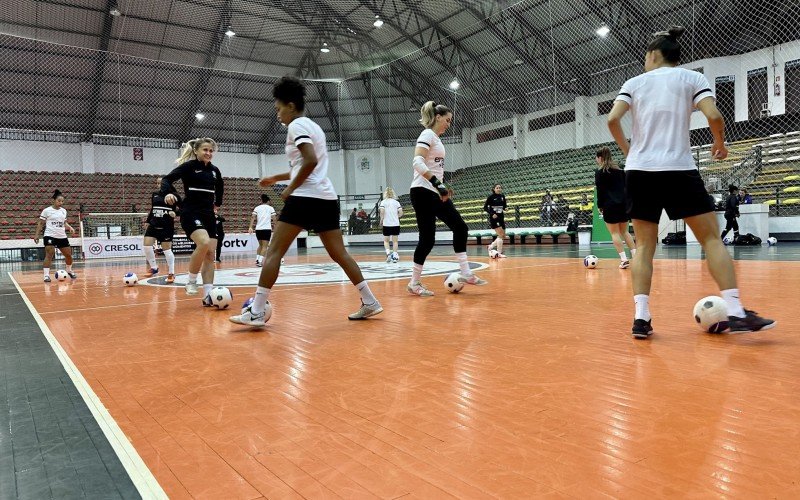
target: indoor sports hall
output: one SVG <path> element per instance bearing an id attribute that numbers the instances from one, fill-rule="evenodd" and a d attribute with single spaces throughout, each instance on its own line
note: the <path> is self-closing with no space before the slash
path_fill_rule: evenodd
<path id="1" fill-rule="evenodd" d="M 800 7 L 795 1 L 669 0 L 378 1 L 368 0 L 5 0 L 0 11 L 0 499 L 519 498 L 800 498 L 800 322 L 797 318 L 800 262 Z M 688 137 L 686 175 L 700 183 L 713 243 L 694 221 L 661 219 L 620 225 L 635 243 L 619 246 L 598 171 L 621 166 L 628 201 L 645 107 L 673 93 L 651 86 L 651 101 L 641 101 L 635 83 L 666 69 L 705 84 L 684 103 L 654 111 L 654 150 L 679 131 Z M 296 171 L 324 165 L 338 229 L 301 230 L 282 257 L 274 248 L 297 213 Z M 419 263 L 428 208 L 418 202 L 421 189 L 457 210 L 458 224 L 437 222 L 433 250 Z M 324 247 L 339 232 L 364 281 L 357 285 Z M 665 182 L 649 192 L 666 207 L 685 207 L 693 193 Z M 264 327 L 235 324 L 230 319 L 253 309 L 268 288 Z M 199 189 L 191 172 L 172 177 L 173 168 L 202 164 L 217 187 Z M 303 106 L 277 92 L 287 75 L 304 84 Z M 364 283 L 383 311 L 361 322 L 347 318 L 366 306 Z M 742 330 L 731 305 L 774 322 Z M 642 279 L 650 249 L 654 254 L 650 293 L 642 294 Z M 295 122 L 302 116 L 323 131 L 298 136 Z M 207 222 L 192 203 L 203 196 L 216 211 Z M 419 123 L 430 100 L 434 126 Z M 679 113 L 685 113 L 684 128 L 667 125 Z M 665 56 L 676 43 L 680 46 L 679 62 Z M 718 271 L 720 260 L 733 263 L 724 278 Z M 622 145 L 614 136 L 615 122 L 625 132 Z M 259 240 L 274 243 L 259 257 Z M 638 320 L 653 328 L 637 336 Z"/>

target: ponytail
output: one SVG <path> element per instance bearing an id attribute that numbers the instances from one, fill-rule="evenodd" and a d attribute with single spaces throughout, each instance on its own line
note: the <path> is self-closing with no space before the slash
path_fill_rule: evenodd
<path id="1" fill-rule="evenodd" d="M 609 148 L 604 146 L 597 150 L 596 157 L 600 159 L 601 163 L 601 168 L 604 172 L 614 168 L 618 168 L 616 163 L 613 159 L 611 152 Z"/>
<path id="2" fill-rule="evenodd" d="M 438 104 L 438 105 L 433 101 L 427 101 L 422 107 L 420 111 L 421 119 L 418 121 L 426 128 L 430 128 L 434 125 L 436 116 L 443 116 L 452 113 L 451 109 L 444 105 Z"/>
<path id="3" fill-rule="evenodd" d="M 53 193 L 52 198 L 54 200 L 61 196 L 63 196 L 62 192 L 58 189 L 55 189 Z"/>
<path id="4" fill-rule="evenodd" d="M 685 31 L 685 28 L 681 26 L 673 26 L 668 30 L 655 33 L 654 37 L 647 47 L 647 52 L 651 52 L 656 50 L 660 51 L 665 60 L 670 63 L 678 64 L 681 57 L 681 47 L 678 41 Z"/>
<path id="5" fill-rule="evenodd" d="M 205 138 L 197 138 L 188 141 L 182 145 L 180 156 L 174 162 L 178 164 L 182 164 L 188 161 L 193 157 L 196 158 L 196 152 L 202 145 L 207 143 L 212 145 L 213 150 L 217 151 L 217 143 L 212 139 L 207 137 Z"/>

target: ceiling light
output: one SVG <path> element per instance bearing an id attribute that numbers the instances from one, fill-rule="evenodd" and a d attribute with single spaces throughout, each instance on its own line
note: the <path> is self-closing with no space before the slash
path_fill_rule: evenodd
<path id="1" fill-rule="evenodd" d="M 225 34 L 228 37 L 232 37 L 236 35 L 236 33 L 229 27 Z"/>
<path id="2" fill-rule="evenodd" d="M 109 12 L 110 15 L 117 17 L 121 15 L 121 12 L 116 8 L 112 8 Z"/>
<path id="3" fill-rule="evenodd" d="M 461 85 L 459 81 L 456 79 L 455 79 L 449 84 L 449 88 L 454 91 L 459 89 Z"/>
<path id="4" fill-rule="evenodd" d="M 327 43 L 323 43 L 321 48 L 320 49 L 321 52 L 326 53 L 330 52 L 330 48 L 329 48 Z"/>
<path id="5" fill-rule="evenodd" d="M 384 21 L 380 19 L 380 16 L 378 15 L 375 16 L 375 21 L 373 22 L 373 26 L 379 28 L 384 24 Z"/>
<path id="6" fill-rule="evenodd" d="M 205 117 L 205 115 L 199 111 L 195 114 L 195 118 L 198 120 L 203 120 Z"/>
<path id="7" fill-rule="evenodd" d="M 513 61 L 514 66 L 515 65 L 518 66 L 523 64 L 523 61 L 520 59 L 518 58 Z"/>
<path id="8" fill-rule="evenodd" d="M 607 37 L 611 30 L 608 26 L 604 25 L 598 28 L 595 32 L 599 37 L 603 38 Z"/>

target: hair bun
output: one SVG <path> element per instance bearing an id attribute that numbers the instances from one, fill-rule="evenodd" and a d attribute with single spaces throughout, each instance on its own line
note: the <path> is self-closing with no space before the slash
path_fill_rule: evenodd
<path id="1" fill-rule="evenodd" d="M 670 39 L 676 40 L 681 37 L 684 33 L 685 32 L 685 28 L 681 26 L 672 26 L 668 31 L 668 35 Z"/>

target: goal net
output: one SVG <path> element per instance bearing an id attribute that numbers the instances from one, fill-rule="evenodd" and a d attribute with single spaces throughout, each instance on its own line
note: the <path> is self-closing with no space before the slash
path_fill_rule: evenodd
<path id="1" fill-rule="evenodd" d="M 109 239 L 123 237 L 128 237 L 143 236 L 145 228 L 145 224 L 148 214 L 146 213 L 87 213 L 83 215 L 81 222 L 81 238 L 105 238 Z"/>

